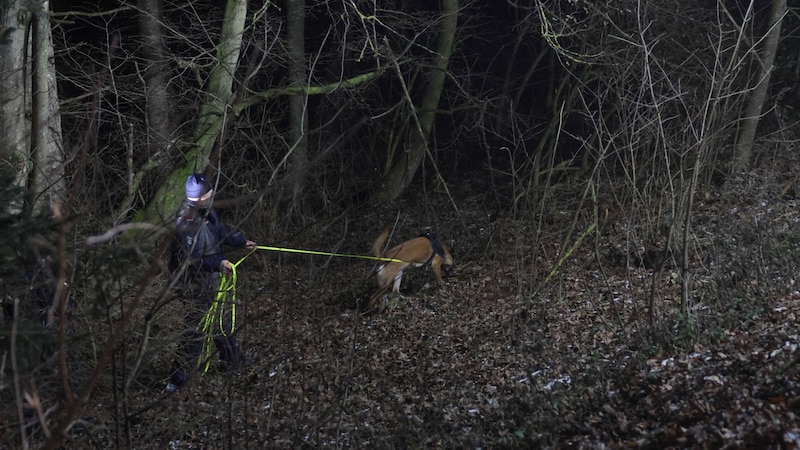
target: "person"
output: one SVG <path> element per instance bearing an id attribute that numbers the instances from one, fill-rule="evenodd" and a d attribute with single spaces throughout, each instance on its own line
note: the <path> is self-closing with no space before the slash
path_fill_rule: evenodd
<path id="1" fill-rule="evenodd" d="M 186 309 L 185 322 L 187 328 L 182 337 L 182 347 L 173 365 L 173 370 L 166 388 L 167 392 L 173 392 L 185 386 L 191 373 L 197 368 L 205 337 L 200 325 L 209 311 L 219 290 L 220 274 L 231 274 L 233 264 L 224 256 L 223 246 L 252 249 L 256 247 L 256 243 L 247 239 L 239 232 L 234 231 L 222 223 L 212 204 L 214 190 L 203 174 L 195 173 L 188 177 L 185 186 L 185 197 L 177 211 L 175 221 L 175 240 L 173 248 L 172 269 L 174 274 L 179 277 L 177 284 L 180 296 Z M 225 320 L 214 320 L 213 340 L 223 367 L 232 369 L 238 367 L 242 355 L 233 332 L 231 317 L 224 317 L 224 312 L 217 311 Z"/>

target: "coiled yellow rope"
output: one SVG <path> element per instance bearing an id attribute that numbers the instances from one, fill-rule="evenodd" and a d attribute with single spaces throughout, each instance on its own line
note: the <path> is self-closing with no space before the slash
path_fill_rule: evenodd
<path id="1" fill-rule="evenodd" d="M 213 347 L 213 340 L 216 328 L 225 336 L 232 336 L 235 330 L 236 310 L 236 289 L 237 277 L 236 268 L 253 253 L 257 250 L 278 251 L 282 252 L 355 258 L 391 262 L 404 262 L 395 258 L 378 257 L 362 255 L 343 254 L 337 253 L 268 246 L 256 246 L 235 263 L 231 264 L 231 275 L 221 274 L 219 287 L 213 303 L 198 325 L 197 330 L 203 334 L 204 338 L 201 353 L 202 357 L 198 359 L 198 367 L 203 375 L 207 372 L 210 364 Z M 228 331 L 224 325 L 225 309 L 228 302 L 230 306 L 230 328 Z M 217 317 L 217 327 L 213 325 Z"/>
<path id="2" fill-rule="evenodd" d="M 257 249 L 253 249 L 235 263 L 231 264 L 231 275 L 221 274 L 219 287 L 213 303 L 198 325 L 198 330 L 205 336 L 201 352 L 202 358 L 198 358 L 198 366 L 203 365 L 201 372 L 204 374 L 208 371 L 211 359 L 213 339 L 215 332 L 214 322 L 215 316 L 218 322 L 216 327 L 223 336 L 231 336 L 235 332 L 236 310 L 236 289 L 237 277 L 236 268 Z M 225 314 L 225 307 L 230 302 L 230 330 L 226 329 L 224 322 Z"/>

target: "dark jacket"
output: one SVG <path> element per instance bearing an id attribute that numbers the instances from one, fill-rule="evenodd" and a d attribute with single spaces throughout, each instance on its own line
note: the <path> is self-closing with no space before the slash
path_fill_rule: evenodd
<path id="1" fill-rule="evenodd" d="M 247 242 L 241 233 L 232 230 L 221 222 L 214 208 L 197 208 L 195 202 L 185 199 L 176 213 L 177 263 L 181 264 L 188 259 L 187 274 L 190 278 L 203 273 L 219 272 L 221 263 L 225 258 L 222 248 L 223 245 L 234 247 L 245 247 Z"/>

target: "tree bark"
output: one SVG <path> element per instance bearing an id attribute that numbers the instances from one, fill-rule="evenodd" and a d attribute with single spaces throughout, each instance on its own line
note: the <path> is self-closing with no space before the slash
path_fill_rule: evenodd
<path id="1" fill-rule="evenodd" d="M 732 167 L 732 173 L 737 173 L 748 169 L 751 163 L 754 141 L 761 114 L 767 95 L 772 69 L 780 38 L 781 23 L 787 11 L 787 0 L 773 0 L 768 29 L 760 59 L 760 69 L 755 87 L 748 97 L 745 111 L 734 152 Z"/>
<path id="2" fill-rule="evenodd" d="M 170 119 L 171 103 L 171 95 L 168 88 L 168 82 L 170 71 L 163 45 L 164 37 L 162 25 L 162 9 L 161 0 L 139 0 L 139 28 L 143 38 L 143 55 L 149 64 L 145 70 L 145 76 L 146 90 L 145 95 L 147 104 L 146 109 L 149 141 L 147 147 L 147 156 L 151 157 L 165 151 L 172 132 Z"/>
<path id="3" fill-rule="evenodd" d="M 66 197 L 65 158 L 63 151 L 61 121 L 54 58 L 54 53 L 49 16 L 49 1 L 45 0 L 41 2 L 33 17 L 32 62 L 32 111 L 33 115 L 32 134 L 32 145 L 35 162 L 31 190 L 38 195 L 33 208 L 44 213 L 50 211 L 52 206 L 60 206 Z"/>
<path id="4" fill-rule="evenodd" d="M 28 189 L 34 196 L 34 204 L 25 206 L 32 212 L 50 212 L 54 203 L 63 203 L 66 189 L 61 134 L 61 128 L 52 39 L 49 18 L 49 2 L 30 3 L 19 0 L 11 1 L 2 8 L 2 33 L 0 37 L 0 131 L 2 135 L 0 154 L 4 167 L 15 171 L 15 184 Z"/>
<path id="5" fill-rule="evenodd" d="M 205 100 L 200 112 L 198 124 L 195 129 L 194 148 L 187 159 L 187 163 L 191 166 L 189 171 L 202 171 L 208 165 L 213 147 L 225 124 L 229 106 L 233 100 L 233 89 L 234 76 L 241 50 L 244 27 L 246 20 L 247 0 L 228 0 L 222 26 L 220 40 L 216 49 L 216 56 L 217 62 L 211 73 Z"/>
<path id="6" fill-rule="evenodd" d="M 387 203 L 395 199 L 408 187 L 428 150 L 428 139 L 436 117 L 436 112 L 441 96 L 445 80 L 450 57 L 452 53 L 456 36 L 459 4 L 458 0 L 441 0 L 441 6 L 443 18 L 437 44 L 437 55 L 434 60 L 429 76 L 429 82 L 419 106 L 413 113 L 416 126 L 412 130 L 407 138 L 406 149 L 401 155 L 399 160 L 391 167 L 384 179 L 379 190 L 372 198 L 375 203 Z"/>
<path id="7" fill-rule="evenodd" d="M 1 33 L 0 38 L 0 134 L 3 138 L 0 142 L 0 162 L 15 172 L 15 184 L 20 187 L 26 187 L 32 164 L 29 152 L 30 148 L 30 122 L 26 117 L 26 112 L 30 107 L 30 85 L 25 81 L 26 73 L 26 59 L 28 44 L 28 33 L 31 17 L 30 13 L 22 9 L 23 0 L 13 0 L 0 10 L 2 14 L 0 26 Z"/>

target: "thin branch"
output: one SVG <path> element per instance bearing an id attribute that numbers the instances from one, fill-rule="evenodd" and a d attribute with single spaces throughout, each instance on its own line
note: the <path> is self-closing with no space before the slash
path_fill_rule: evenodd
<path id="1" fill-rule="evenodd" d="M 91 236 L 85 239 L 85 244 L 88 246 L 94 245 L 111 240 L 118 235 L 126 231 L 134 229 L 138 229 L 154 231 L 161 233 L 169 231 L 163 226 L 147 223 L 126 223 L 114 227 L 99 235 Z"/>

